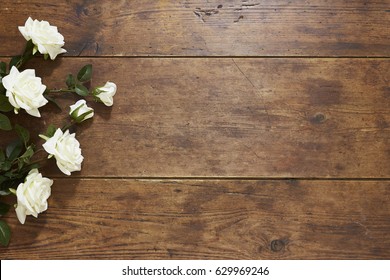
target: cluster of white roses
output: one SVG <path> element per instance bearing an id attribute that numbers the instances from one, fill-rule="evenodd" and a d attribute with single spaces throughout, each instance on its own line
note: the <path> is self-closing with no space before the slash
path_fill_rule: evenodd
<path id="1" fill-rule="evenodd" d="M 1 81 L 6 91 L 6 96 L 13 109 L 16 114 L 22 109 L 26 111 L 29 115 L 36 117 L 42 117 L 38 109 L 49 103 L 45 96 L 48 91 L 46 86 L 42 82 L 41 78 L 35 75 L 35 70 L 31 69 L 27 69 L 23 71 L 19 71 L 17 67 L 12 66 L 8 75 L 4 76 Z M 19 220 L 23 225 L 27 215 L 32 215 L 36 217 L 48 208 L 47 201 L 51 193 L 51 188 L 53 180 L 43 177 L 36 168 L 30 170 L 23 183 L 20 183 L 16 189 L 11 189 L 11 192 L 15 193 L 17 197 L 17 201 L 16 212 Z M 44 150 L 49 154 L 49 158 L 54 157 L 58 167 L 65 175 L 71 175 L 71 172 L 80 171 L 83 158 L 80 147 L 80 144 L 76 138 L 74 133 L 70 133 L 69 129 L 63 130 L 58 127 L 53 135 L 39 135 L 46 141 L 43 145 Z M 33 43 L 32 55 L 38 52 L 44 55 L 46 60 L 49 56 L 53 61 L 58 55 L 67 52 L 62 48 L 64 45 L 64 38 L 58 31 L 56 26 L 52 26 L 46 21 L 33 20 L 29 17 L 24 26 L 19 27 L 19 30 L 26 40 Z M 70 106 L 69 114 L 73 123 L 80 123 L 94 116 L 94 110 L 87 106 L 86 100 L 82 99 Z M 117 88 L 114 82 L 107 82 L 104 86 L 95 88 L 91 93 L 95 100 L 103 103 L 107 106 L 113 106 L 113 96 L 115 95 Z"/>
<path id="2" fill-rule="evenodd" d="M 9 101 L 14 108 L 14 112 L 17 114 L 20 109 L 24 109 L 29 114 L 36 117 L 41 117 L 40 113 L 38 109 L 48 103 L 48 100 L 44 97 L 44 93 L 47 87 L 41 83 L 41 78 L 35 76 L 35 69 L 27 69 L 21 72 L 14 66 L 11 69 L 9 74 L 2 79 L 2 83 L 6 90 L 6 95 Z M 113 97 L 116 92 L 116 85 L 111 82 L 107 82 L 104 86 L 96 88 L 93 92 L 96 98 L 107 106 L 113 106 Z"/>

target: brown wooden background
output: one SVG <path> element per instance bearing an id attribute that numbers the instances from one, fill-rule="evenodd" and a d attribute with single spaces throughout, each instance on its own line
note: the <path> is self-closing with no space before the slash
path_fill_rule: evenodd
<path id="1" fill-rule="evenodd" d="M 83 124 L 76 130 L 85 158 L 82 171 L 67 178 L 50 166 L 44 170 L 45 175 L 55 178 L 48 211 L 35 218 L 29 216 L 25 225 L 19 224 L 14 213 L 10 212 L 6 219 L 11 225 L 13 236 L 8 248 L 0 248 L 0 259 L 344 259 L 388 259 L 390 255 L 390 75 L 390 2 L 386 0 L 272 1 L 245 0 L 214 1 L 84 1 L 78 0 L 56 1 L 18 1 L 2 0 L 0 7 L 0 56 L 3 61 L 21 52 L 25 41 L 16 29 L 29 17 L 48 20 L 65 36 L 67 54 L 53 62 L 32 61 L 28 66 L 34 67 L 49 87 L 62 87 L 66 75 L 89 62 L 94 66 L 93 84 L 98 85 L 108 80 L 116 82 L 119 88 L 112 109 L 94 104 L 96 115 L 92 122 Z M 62 124 L 67 108 L 62 115 L 53 106 L 46 106 L 39 121 L 22 114 L 13 120 L 26 123 L 38 134 L 49 123 Z M 65 97 L 60 102 L 65 108 L 76 99 Z M 10 136 L 4 134 L 1 139 L 4 145 Z"/>

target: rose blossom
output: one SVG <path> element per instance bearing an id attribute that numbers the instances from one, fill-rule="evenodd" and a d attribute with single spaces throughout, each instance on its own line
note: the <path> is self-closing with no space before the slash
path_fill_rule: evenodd
<path id="1" fill-rule="evenodd" d="M 70 135 L 69 130 L 66 130 L 64 134 L 60 128 L 58 128 L 53 136 L 50 138 L 45 137 L 46 141 L 43 145 L 43 147 L 50 156 L 54 156 L 58 167 L 64 174 L 69 175 L 74 171 L 81 171 L 81 164 L 83 160 L 83 156 L 81 154 L 80 144 L 75 137 L 75 133 L 71 134 Z"/>
<path id="2" fill-rule="evenodd" d="M 33 50 L 33 54 L 35 54 L 37 50 L 42 54 L 48 54 L 53 61 L 56 57 L 58 55 L 67 51 L 61 47 L 65 46 L 64 45 L 64 37 L 58 31 L 57 26 L 51 26 L 48 21 L 43 21 L 33 20 L 30 16 L 26 21 L 24 26 L 18 26 L 19 30 L 23 36 L 27 41 L 31 40 L 35 46 Z"/>
<path id="3" fill-rule="evenodd" d="M 31 69 L 27 69 L 21 72 L 14 66 L 13 66 L 7 76 L 3 77 L 2 82 L 6 90 L 6 96 L 8 97 L 9 101 L 14 108 L 15 113 L 17 114 L 20 108 L 24 109 L 29 114 L 36 117 L 41 117 L 38 109 L 48 103 L 48 101 L 43 95 L 44 91 L 46 90 L 46 86 L 41 83 L 41 78 L 35 76 L 35 70 Z"/>
<path id="4" fill-rule="evenodd" d="M 47 199 L 51 196 L 51 187 L 53 183 L 53 180 L 43 177 L 41 173 L 39 173 L 37 169 L 32 169 L 28 174 L 24 182 L 19 185 L 16 191 L 17 199 L 17 206 L 15 210 L 18 218 L 21 224 L 25 224 L 26 216 L 29 215 L 33 215 L 36 219 L 38 216 L 38 214 L 48 209 Z"/>
<path id="5" fill-rule="evenodd" d="M 93 117 L 94 115 L 94 110 L 86 105 L 86 101 L 84 100 L 80 100 L 75 103 L 75 104 L 70 106 L 70 111 L 69 115 L 78 123 L 84 122 L 83 121 Z"/>
<path id="6" fill-rule="evenodd" d="M 113 104 L 113 96 L 115 95 L 117 88 L 116 84 L 112 82 L 106 82 L 106 84 L 105 85 L 101 87 L 97 87 L 94 91 L 94 96 L 98 98 L 98 100 L 99 100 L 107 106 L 112 106 Z"/>

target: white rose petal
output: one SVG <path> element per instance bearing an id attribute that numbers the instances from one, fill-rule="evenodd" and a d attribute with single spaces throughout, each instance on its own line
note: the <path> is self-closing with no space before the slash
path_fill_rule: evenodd
<path id="1" fill-rule="evenodd" d="M 106 84 L 102 87 L 97 87 L 94 91 L 96 97 L 107 106 L 112 106 L 113 104 L 113 97 L 115 94 L 117 90 L 117 87 L 115 83 L 111 82 L 106 82 Z"/>
<path id="2" fill-rule="evenodd" d="M 94 110 L 86 105 L 86 101 L 84 100 L 80 100 L 75 103 L 75 104 L 70 106 L 70 111 L 69 115 L 78 123 L 82 123 L 81 122 L 93 117 L 94 115 Z"/>
<path id="3" fill-rule="evenodd" d="M 19 30 L 23 36 L 27 41 L 31 40 L 36 47 L 34 49 L 34 54 L 38 50 L 42 54 L 48 54 L 53 61 L 56 57 L 58 55 L 67 51 L 61 47 L 65 46 L 64 45 L 64 37 L 58 31 L 57 26 L 51 26 L 48 21 L 43 21 L 33 20 L 30 16 L 26 21 L 24 26 L 18 26 Z"/>
<path id="4" fill-rule="evenodd" d="M 27 69 L 21 72 L 14 66 L 11 69 L 9 74 L 2 79 L 2 83 L 6 90 L 6 95 L 9 101 L 14 108 L 16 114 L 20 108 L 24 109 L 29 114 L 36 117 L 41 117 L 40 113 L 38 109 L 48 103 L 48 101 L 43 95 L 44 91 L 46 90 L 46 86 L 41 83 L 41 78 L 35 76 L 35 70 L 31 69 Z"/>
<path id="5" fill-rule="evenodd" d="M 47 199 L 51 196 L 51 187 L 53 183 L 53 180 L 46 178 L 42 177 L 42 173 L 39 173 L 37 169 L 32 169 L 29 173 L 25 179 L 24 183 L 20 183 L 16 191 L 17 199 L 17 206 L 15 210 L 20 223 L 24 224 L 27 215 L 32 215 L 37 218 L 39 213 L 40 213 L 48 209 Z"/>
<path id="6" fill-rule="evenodd" d="M 66 175 L 71 175 L 71 172 L 77 171 L 81 171 L 81 164 L 83 160 L 83 156 L 81 154 L 80 144 L 76 138 L 74 133 L 70 134 L 68 129 L 64 134 L 61 129 L 58 128 L 55 133 L 51 138 L 47 139 L 43 146 L 47 153 L 55 157 L 58 168 Z"/>

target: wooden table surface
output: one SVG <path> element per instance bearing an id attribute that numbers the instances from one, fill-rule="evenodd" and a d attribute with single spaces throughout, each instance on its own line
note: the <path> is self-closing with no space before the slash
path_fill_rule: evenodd
<path id="1" fill-rule="evenodd" d="M 13 235 L 9 248 L 0 248 L 0 259 L 390 259 L 390 4 L 389 0 L 365 1 L 358 0 L 264 1 L 253 0 L 205 1 L 126 1 L 36 0 L 20 1 L 2 0 L 0 7 L 0 57 L 4 61 L 21 52 L 25 42 L 17 29 L 29 16 L 55 24 L 65 38 L 67 54 L 53 62 L 36 59 L 29 63 L 50 87 L 62 87 L 65 76 L 87 63 L 94 65 L 94 82 L 101 84 L 108 80 L 116 82 L 118 89 L 112 109 L 94 104 L 96 114 L 94 120 L 78 127 L 77 133 L 85 158 L 82 171 L 67 178 L 50 165 L 42 172 L 55 180 L 48 210 L 35 219 L 29 216 L 25 225 L 20 225 L 13 210 L 7 216 Z M 66 117 L 51 105 L 42 110 L 43 119 L 33 119 L 21 114 L 15 119 L 26 122 L 37 134 L 45 128 L 42 120 L 59 125 Z M 76 100 L 65 96 L 60 102 L 65 107 Z M 9 138 L 1 136 L 2 145 Z"/>

